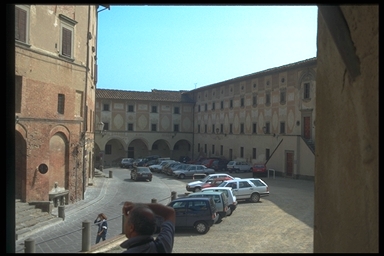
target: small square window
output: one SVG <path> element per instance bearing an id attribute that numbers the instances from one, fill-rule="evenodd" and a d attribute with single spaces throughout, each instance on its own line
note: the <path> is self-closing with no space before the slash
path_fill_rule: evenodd
<path id="1" fill-rule="evenodd" d="M 134 105 L 128 105 L 128 112 L 134 112 Z"/>
<path id="2" fill-rule="evenodd" d="M 132 123 L 128 123 L 128 131 L 133 131 L 133 124 Z"/>
<path id="3" fill-rule="evenodd" d="M 151 131 L 154 131 L 152 132 L 157 131 L 157 125 L 155 124 L 151 124 Z"/>
<path id="4" fill-rule="evenodd" d="M 174 107 L 174 114 L 180 114 L 180 108 L 178 107 Z"/>
<path id="5" fill-rule="evenodd" d="M 103 104 L 103 111 L 109 111 L 110 109 L 110 105 L 108 104 Z"/>
<path id="6" fill-rule="evenodd" d="M 152 106 L 151 109 L 152 114 L 153 113 L 157 113 L 157 106 Z"/>

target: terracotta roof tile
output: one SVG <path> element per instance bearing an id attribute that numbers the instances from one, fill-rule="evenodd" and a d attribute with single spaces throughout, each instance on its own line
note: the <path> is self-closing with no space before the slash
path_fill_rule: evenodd
<path id="1" fill-rule="evenodd" d="M 96 99 L 108 99 L 135 100 L 139 100 L 171 102 L 181 102 L 188 103 L 188 102 L 192 103 L 194 102 L 186 93 L 189 91 L 178 91 L 160 90 L 154 89 L 151 91 L 146 92 L 140 91 L 130 91 L 110 89 L 96 89 Z"/>

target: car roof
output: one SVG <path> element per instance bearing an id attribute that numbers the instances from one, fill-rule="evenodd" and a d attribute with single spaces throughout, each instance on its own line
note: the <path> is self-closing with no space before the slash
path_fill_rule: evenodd
<path id="1" fill-rule="evenodd" d="M 195 193 L 191 193 L 187 196 L 194 195 L 205 195 L 208 193 L 200 192 L 193 192 Z M 214 194 L 220 195 L 224 192 L 217 192 L 213 191 L 209 193 Z"/>
<path id="2" fill-rule="evenodd" d="M 211 199 L 212 198 L 202 197 L 195 198 L 193 197 L 181 197 L 183 198 L 179 198 L 172 200 L 172 202 L 177 201 L 184 201 L 197 200 L 201 200 L 210 201 Z"/>

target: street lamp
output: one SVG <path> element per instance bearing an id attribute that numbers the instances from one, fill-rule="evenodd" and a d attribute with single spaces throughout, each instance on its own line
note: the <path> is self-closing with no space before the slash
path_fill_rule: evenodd
<path id="1" fill-rule="evenodd" d="M 100 133 L 103 137 L 105 135 L 106 131 L 102 129 L 104 129 L 104 123 L 100 121 L 101 122 L 97 123 L 97 130 L 101 132 Z"/>

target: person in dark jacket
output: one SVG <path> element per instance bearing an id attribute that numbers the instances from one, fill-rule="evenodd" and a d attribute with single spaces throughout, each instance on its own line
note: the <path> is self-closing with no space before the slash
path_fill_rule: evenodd
<path id="1" fill-rule="evenodd" d="M 96 244 L 100 242 L 101 238 L 104 242 L 106 240 L 106 236 L 108 228 L 107 219 L 106 215 L 104 213 L 100 213 L 97 217 L 94 223 L 98 225 L 98 230 L 96 238 Z"/>
<path id="2" fill-rule="evenodd" d="M 124 221 L 124 233 L 128 239 L 119 246 L 128 249 L 122 253 L 171 253 L 173 249 L 175 228 L 175 219 L 176 217 L 174 209 L 171 207 L 156 203 L 139 203 L 125 202 L 123 207 Z M 162 220 L 159 234 L 154 240 L 153 236 L 158 228 L 157 222 L 159 216 Z"/>

